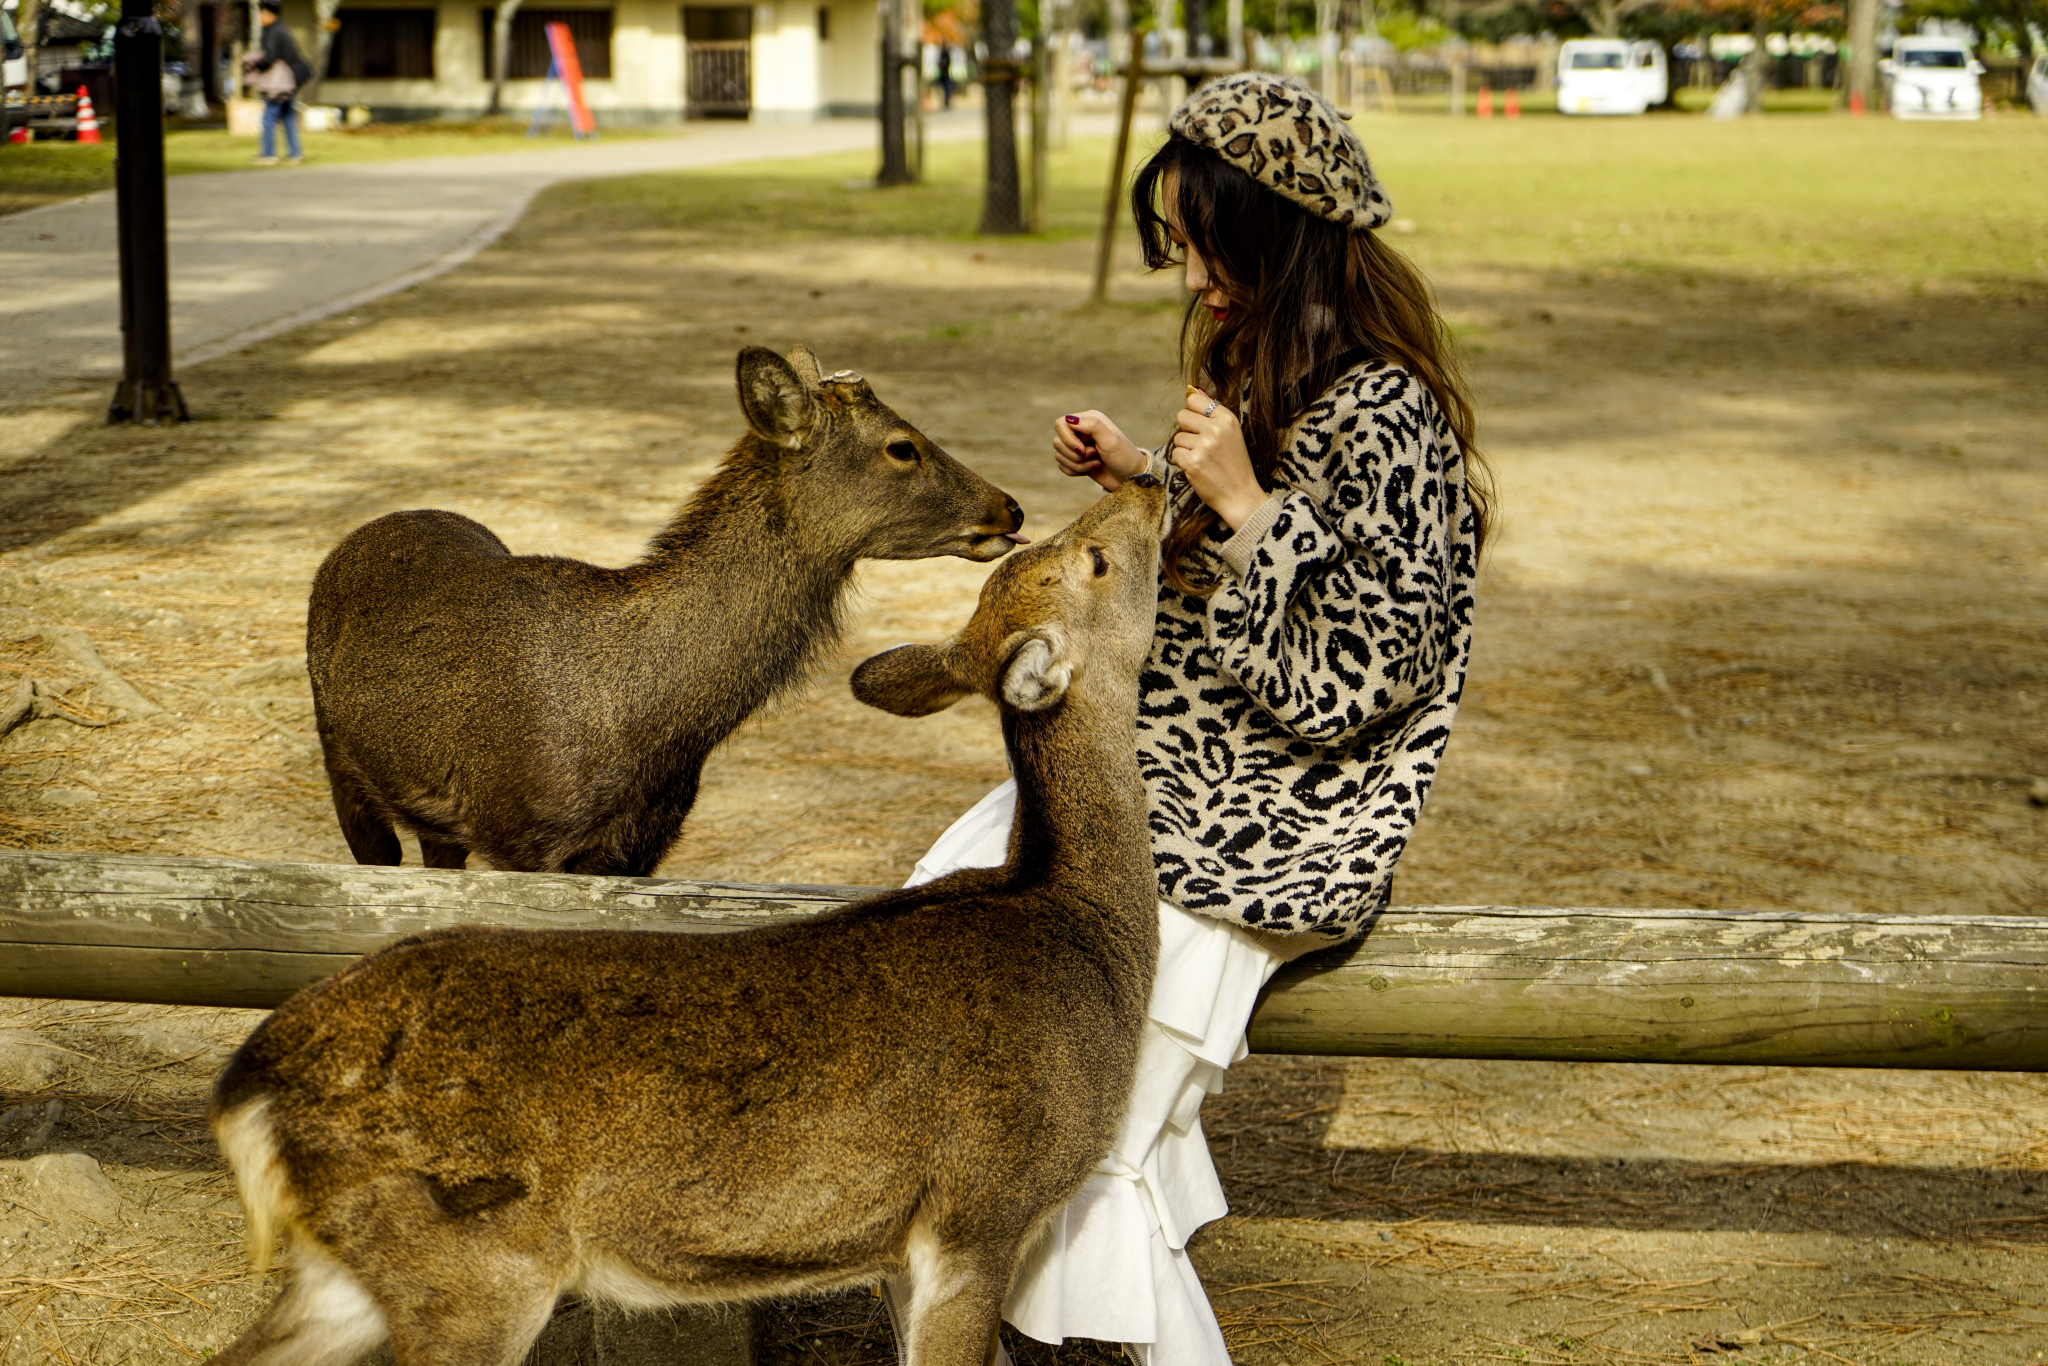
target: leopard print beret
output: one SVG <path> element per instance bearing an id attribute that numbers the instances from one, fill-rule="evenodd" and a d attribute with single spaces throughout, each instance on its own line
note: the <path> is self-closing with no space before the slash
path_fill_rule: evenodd
<path id="1" fill-rule="evenodd" d="M 1331 104 L 1296 81 L 1273 73 L 1249 72 L 1224 77 L 1198 89 L 1172 114 L 1170 130 L 1247 172 L 1254 180 L 1322 218 L 1358 230 L 1376 229 L 1391 220 L 1392 205 L 1372 172 L 1363 146 Z"/>

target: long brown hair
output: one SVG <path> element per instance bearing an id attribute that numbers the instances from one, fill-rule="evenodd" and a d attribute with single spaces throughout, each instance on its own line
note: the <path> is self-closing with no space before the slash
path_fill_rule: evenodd
<path id="1" fill-rule="evenodd" d="M 1486 536 L 1492 499 L 1491 480 L 1476 443 L 1474 412 L 1447 327 L 1435 309 L 1428 285 L 1410 262 L 1376 235 L 1325 220 L 1264 187 L 1208 149 L 1175 134 L 1148 161 L 1134 180 L 1132 202 L 1145 262 L 1156 271 L 1181 261 L 1170 234 L 1163 197 L 1172 190 L 1175 227 L 1200 256 L 1232 306 L 1220 322 L 1193 297 L 1182 320 L 1181 357 L 1188 379 L 1237 410 L 1255 474 L 1263 488 L 1272 489 L 1286 428 L 1353 364 L 1375 357 L 1398 365 L 1425 385 L 1448 420 L 1464 458 L 1466 494 L 1475 522 L 1475 556 Z M 1201 596 L 1214 591 L 1214 579 L 1189 570 L 1188 557 L 1218 518 L 1188 490 L 1163 549 L 1162 562 L 1174 588 Z"/>

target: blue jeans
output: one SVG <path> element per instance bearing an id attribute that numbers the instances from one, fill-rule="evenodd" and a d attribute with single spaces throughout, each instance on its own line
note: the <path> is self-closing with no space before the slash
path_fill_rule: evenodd
<path id="1" fill-rule="evenodd" d="M 282 102 L 266 101 L 262 113 L 260 150 L 263 157 L 276 156 L 277 127 L 283 124 L 289 158 L 296 160 L 302 156 L 300 138 L 299 115 L 294 101 L 287 100 Z"/>

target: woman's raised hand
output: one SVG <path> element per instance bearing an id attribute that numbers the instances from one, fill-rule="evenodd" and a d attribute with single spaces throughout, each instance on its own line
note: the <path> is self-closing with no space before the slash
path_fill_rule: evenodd
<path id="1" fill-rule="evenodd" d="M 1184 407 L 1175 415 L 1178 428 L 1167 457 L 1184 475 L 1199 498 L 1236 531 L 1269 497 L 1254 474 L 1238 416 L 1196 387 L 1189 386 Z"/>
<path id="2" fill-rule="evenodd" d="M 1114 491 L 1125 481 L 1147 470 L 1149 455 L 1131 442 L 1107 416 L 1095 409 L 1065 415 L 1055 420 L 1054 452 L 1058 466 L 1065 475 L 1089 477 L 1106 490 Z"/>

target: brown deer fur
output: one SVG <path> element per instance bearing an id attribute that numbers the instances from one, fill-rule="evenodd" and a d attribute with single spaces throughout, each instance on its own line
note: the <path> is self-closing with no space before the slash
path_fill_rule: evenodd
<path id="1" fill-rule="evenodd" d="M 1157 954 L 1156 889 L 1134 742 L 1137 674 L 1150 646 L 1164 490 L 1142 475 L 1061 532 L 996 569 L 967 628 L 943 646 L 906 646 L 866 661 L 852 683 L 862 701 L 910 716 L 936 711 L 973 690 L 997 699 L 1020 794 L 1007 862 L 876 897 L 796 925 L 726 935 L 468 930 L 436 932 L 389 947 L 291 999 L 245 1042 L 216 1084 L 212 1126 L 238 1182 L 259 1261 L 281 1227 L 296 1249 L 290 1284 L 216 1366 L 337 1366 L 389 1336 L 401 1366 L 504 1366 L 517 1361 L 566 1291 L 634 1307 L 742 1300 L 910 1277 L 907 1345 L 912 1366 L 981 1366 L 1019 1253 L 1108 1150 L 1126 1105 Z"/>
<path id="2" fill-rule="evenodd" d="M 320 734 L 338 817 L 358 863 L 399 864 L 398 826 L 417 831 L 429 866 L 461 867 L 473 851 L 502 869 L 648 875 L 680 834 L 708 754 L 761 705 L 802 678 L 810 661 L 837 637 L 844 594 L 857 559 L 956 556 L 985 562 L 1009 551 L 1024 517 L 1013 499 L 957 462 L 878 400 L 857 375 L 824 376 L 801 346 L 785 359 L 756 346 L 738 354 L 739 399 L 751 429 L 637 564 L 617 570 L 550 556 L 513 556 L 488 528 L 450 511 L 390 514 L 352 532 L 317 572 L 308 613 L 308 661 Z"/>

